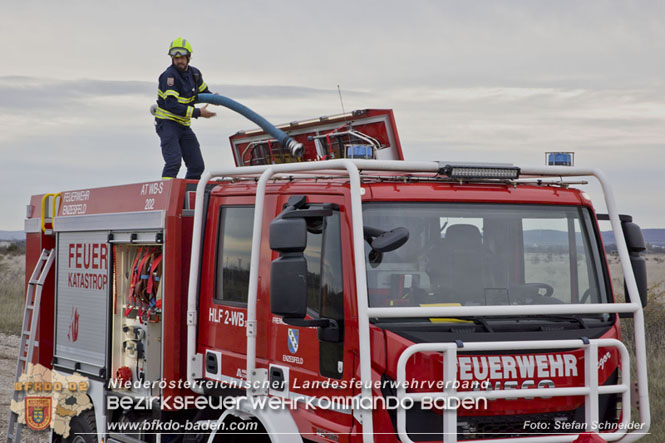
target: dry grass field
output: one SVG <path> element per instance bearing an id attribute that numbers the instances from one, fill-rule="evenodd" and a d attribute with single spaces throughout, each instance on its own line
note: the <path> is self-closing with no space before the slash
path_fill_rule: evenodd
<path id="1" fill-rule="evenodd" d="M 648 285 L 650 291 L 649 296 L 649 301 L 656 301 L 665 302 L 665 275 L 665 254 L 646 254 L 644 256 L 647 265 Z M 617 255 L 609 255 L 608 260 L 613 287 L 615 293 L 618 297 L 623 296 L 623 272 Z"/>
<path id="2" fill-rule="evenodd" d="M 8 424 L 10 399 L 13 393 L 13 379 L 15 375 L 20 333 L 23 316 L 23 302 L 25 257 L 21 251 L 3 248 L 0 258 L 0 412 L 0 439 L 5 440 Z M 34 432 L 24 427 L 22 433 L 22 441 L 29 442 L 48 442 L 48 434 L 41 432 Z"/>
<path id="3" fill-rule="evenodd" d="M 661 419 L 665 414 L 665 351 L 665 287 L 665 255 L 650 254 L 646 256 L 649 279 L 649 304 L 645 311 L 650 396 L 652 421 L 651 434 L 641 441 L 655 443 L 665 441 L 665 421 Z M 20 334 L 23 307 L 24 255 L 8 252 L 0 255 L 0 378 L 0 409 L 7 411 L 11 392 L 11 381 L 15 368 L 16 348 L 18 344 L 18 337 L 10 337 Z M 609 261 L 615 293 L 619 299 L 623 299 L 623 278 L 620 265 L 616 256 L 610 256 Z M 628 345 L 632 347 L 632 320 L 623 319 L 622 325 L 624 339 Z M 0 419 L 0 438 L 5 438 L 7 418 L 4 413 Z M 36 441 L 43 436 L 30 433 L 27 441 Z"/>
<path id="4" fill-rule="evenodd" d="M 652 424 L 649 436 L 640 441 L 652 443 L 659 443 L 665 440 L 665 423 L 662 419 L 665 415 L 665 351 L 665 299 L 665 254 L 647 254 L 645 257 L 647 265 L 649 296 L 649 303 L 645 310 L 645 316 L 647 351 L 647 361 L 649 384 L 649 395 Z M 624 298 L 623 273 L 617 255 L 610 255 L 608 259 L 614 292 L 619 300 Z M 632 320 L 623 320 L 622 325 L 623 338 L 628 345 L 632 345 Z"/>
<path id="5" fill-rule="evenodd" d="M 23 304 L 25 256 L 21 254 L 5 254 L 0 255 L 0 332 L 6 334 L 19 335 L 22 324 L 23 314 Z"/>

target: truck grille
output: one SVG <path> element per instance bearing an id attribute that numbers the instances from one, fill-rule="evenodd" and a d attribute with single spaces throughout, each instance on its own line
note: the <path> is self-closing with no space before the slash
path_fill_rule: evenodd
<path id="1" fill-rule="evenodd" d="M 502 416 L 458 417 L 457 437 L 459 441 L 479 439 L 494 439 L 523 437 L 550 433 L 555 434 L 578 433 L 583 430 L 584 422 L 577 420 L 577 427 L 564 430 L 560 423 L 572 423 L 575 419 L 576 411 L 566 411 L 564 412 Z M 441 415 L 428 411 L 420 411 L 412 410 L 407 413 L 407 424 L 406 428 L 410 438 L 415 441 L 443 441 Z M 531 427 L 526 424 L 530 422 L 539 425 Z"/>
<path id="2" fill-rule="evenodd" d="M 497 438 L 513 438 L 535 434 L 554 433 L 564 433 L 579 432 L 583 429 L 584 423 L 580 421 L 579 426 L 568 431 L 562 429 L 557 423 L 571 423 L 575 415 L 575 411 L 569 411 L 565 412 L 511 416 L 507 416 L 461 417 L 458 418 L 458 440 L 484 439 Z M 527 422 L 537 424 L 537 426 L 526 426 Z"/>

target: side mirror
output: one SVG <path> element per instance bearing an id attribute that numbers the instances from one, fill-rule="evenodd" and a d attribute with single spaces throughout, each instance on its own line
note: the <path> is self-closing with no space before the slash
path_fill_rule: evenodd
<path id="1" fill-rule="evenodd" d="M 398 249 L 408 241 L 409 237 L 409 231 L 405 228 L 399 227 L 389 231 L 385 231 L 375 228 L 366 225 L 363 232 L 365 240 L 367 241 L 371 248 L 369 255 L 369 261 L 373 266 L 377 266 L 381 263 L 384 252 L 389 252 Z"/>
<path id="2" fill-rule="evenodd" d="M 647 304 L 648 290 L 647 279 L 646 262 L 640 253 L 646 250 L 646 244 L 640 227 L 631 221 L 622 222 L 622 228 L 629 253 L 631 265 L 635 278 L 642 306 L 645 307 Z M 628 295 L 627 287 L 625 287 L 625 293 Z"/>
<path id="3" fill-rule="evenodd" d="M 408 241 L 409 237 L 409 231 L 403 227 L 399 227 L 389 231 L 385 231 L 371 241 L 371 247 L 378 252 L 389 252 L 398 249 Z"/>
<path id="4" fill-rule="evenodd" d="M 306 260 L 303 254 L 307 241 L 306 220 L 299 218 L 277 218 L 270 224 L 270 248 L 280 253 L 280 257 L 274 260 L 271 265 L 270 298 L 271 310 L 273 314 L 285 317 L 304 318 L 306 314 L 307 304 L 307 267 Z"/>
<path id="5" fill-rule="evenodd" d="M 303 252 L 307 245 L 307 224 L 306 217 L 323 217 L 332 214 L 331 208 L 311 209 L 306 208 L 306 198 L 302 196 L 292 196 L 286 209 L 276 218 L 271 222 L 269 238 L 271 248 L 281 255 L 271 263 L 270 294 L 271 313 L 282 317 L 284 323 L 295 326 L 319 328 L 319 340 L 326 342 L 337 343 L 342 341 L 343 330 L 335 320 L 324 318 L 313 320 L 306 320 L 307 310 L 307 262 Z"/>
<path id="6" fill-rule="evenodd" d="M 273 261 L 271 267 L 271 279 L 270 283 L 271 291 L 270 297 L 271 311 L 273 314 L 285 317 L 304 318 L 307 310 L 307 283 L 306 279 L 307 275 L 307 265 L 304 257 L 301 252 L 299 257 L 280 257 Z"/>
<path id="7" fill-rule="evenodd" d="M 633 219 L 631 215 L 620 214 L 619 218 L 629 254 L 631 264 L 642 306 L 647 306 L 647 280 L 646 263 L 643 257 L 639 254 L 646 250 L 646 245 L 641 228 L 637 224 L 633 223 Z M 609 221 L 609 214 L 597 214 L 597 220 Z M 624 289 L 627 299 L 630 297 L 624 281 Z"/>
<path id="8" fill-rule="evenodd" d="M 296 253 L 302 253 L 305 249 L 307 245 L 307 226 L 304 218 L 284 218 L 278 217 L 271 222 L 270 227 L 269 239 L 271 249 L 281 254 Z"/>
<path id="9" fill-rule="evenodd" d="M 640 227 L 636 224 L 632 222 L 622 222 L 622 228 L 627 246 L 630 252 L 642 252 L 646 250 L 646 243 L 644 239 L 643 234 Z"/>

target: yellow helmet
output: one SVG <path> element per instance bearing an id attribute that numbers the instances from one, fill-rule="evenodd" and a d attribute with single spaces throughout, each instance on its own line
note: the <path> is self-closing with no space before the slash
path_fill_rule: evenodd
<path id="1" fill-rule="evenodd" d="M 190 43 L 185 39 L 180 37 L 171 42 L 168 53 L 171 57 L 180 56 L 190 56 L 193 51 Z"/>

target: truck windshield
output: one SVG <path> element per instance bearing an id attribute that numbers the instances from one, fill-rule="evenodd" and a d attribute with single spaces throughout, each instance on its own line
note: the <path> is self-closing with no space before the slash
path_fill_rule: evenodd
<path id="1" fill-rule="evenodd" d="M 400 306 L 455 305 L 504 305 L 582 303 L 607 303 L 608 299 L 596 236 L 588 209 L 576 206 L 436 203 L 365 203 L 363 209 L 364 226 L 387 231 L 399 227 L 409 230 L 409 240 L 396 250 L 380 253 L 373 252 L 369 243 L 365 241 L 365 249 L 369 302 L 372 307 Z"/>

